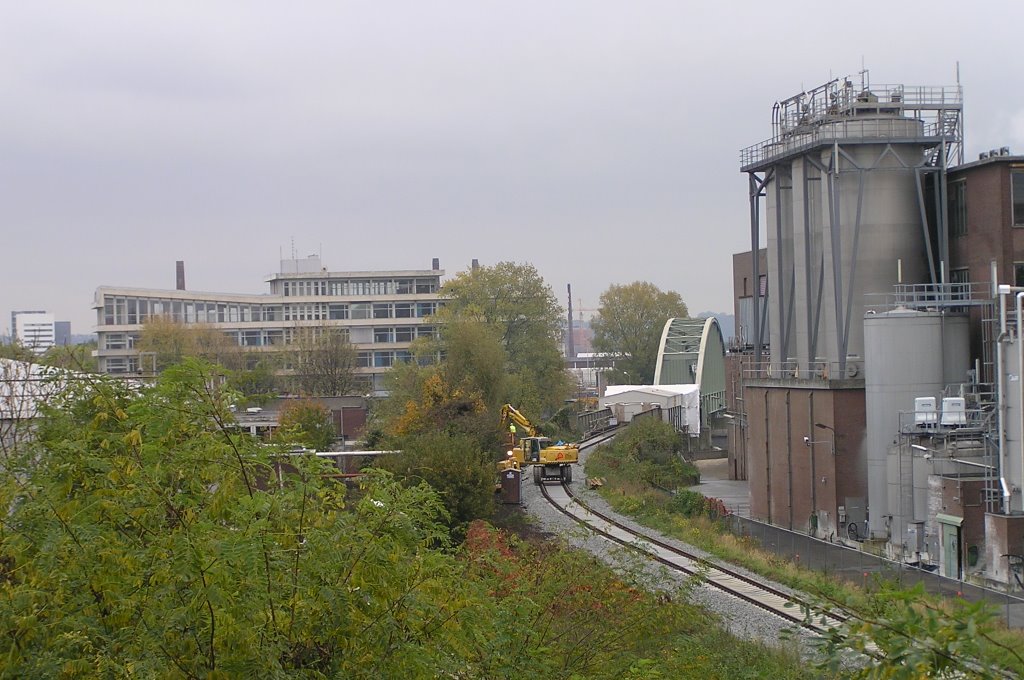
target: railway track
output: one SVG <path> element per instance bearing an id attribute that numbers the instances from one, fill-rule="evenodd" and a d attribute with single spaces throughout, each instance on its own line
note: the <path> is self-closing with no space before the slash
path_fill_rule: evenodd
<path id="1" fill-rule="evenodd" d="M 714 563 L 693 553 L 672 545 L 648 533 L 638 531 L 610 516 L 594 509 L 573 494 L 568 484 L 541 485 L 541 491 L 545 499 L 561 513 L 610 541 L 643 554 L 672 570 L 690 576 L 699 578 L 707 584 L 736 598 L 768 611 L 790 623 L 821 633 L 847 619 L 841 613 L 820 611 L 786 591 L 773 587 L 722 564 Z M 617 430 L 608 430 L 579 443 L 581 451 L 594 447 L 614 437 Z M 814 617 L 807 617 L 805 611 L 815 611 Z"/>
<path id="2" fill-rule="evenodd" d="M 540 484 L 541 492 L 546 501 L 564 515 L 610 541 L 640 553 L 679 573 L 696 578 L 729 596 L 753 605 L 814 634 L 824 635 L 850 618 L 841 612 L 824 610 L 801 599 L 793 593 L 772 586 L 720 563 L 712 562 L 703 557 L 668 543 L 648 533 L 636 530 L 610 516 L 591 507 L 573 493 L 569 484 Z M 963 660 L 963 667 L 984 677 L 1015 678 L 1015 674 L 1002 669 L 985 666 L 972 660 Z M 614 437 L 617 430 L 610 430 L 580 442 L 580 451 L 594 447 Z M 872 662 L 878 662 L 882 657 L 872 644 L 861 652 Z M 953 677 L 962 677 L 954 672 Z"/>
<path id="3" fill-rule="evenodd" d="M 665 542 L 648 534 L 634 530 L 615 519 L 590 507 L 574 495 L 566 484 L 553 485 L 541 485 L 541 491 L 546 500 L 561 512 L 583 526 L 613 542 L 645 555 L 674 571 L 700 579 L 707 584 L 732 596 L 766 610 L 790 623 L 821 633 L 845 620 L 844 616 L 835 613 L 816 611 L 814 617 L 806 617 L 804 612 L 810 605 L 787 592 L 771 586 L 722 565 L 713 563 L 699 556 Z"/>

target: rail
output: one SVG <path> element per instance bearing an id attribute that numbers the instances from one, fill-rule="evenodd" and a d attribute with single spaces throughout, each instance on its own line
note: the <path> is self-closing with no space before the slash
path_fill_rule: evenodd
<path id="1" fill-rule="evenodd" d="M 957 140 L 957 136 L 944 130 L 939 123 L 923 124 L 915 131 L 907 125 L 916 121 L 905 118 L 888 118 L 858 119 L 854 118 L 818 122 L 794 129 L 781 136 L 768 139 L 739 151 L 741 168 L 745 169 L 765 163 L 773 159 L 790 155 L 798 151 L 833 142 L 851 143 L 857 140 L 889 140 L 906 140 L 929 144 L 937 144 L 944 140 L 951 143 Z"/>
<path id="2" fill-rule="evenodd" d="M 576 522 L 618 544 L 641 553 L 673 570 L 691 577 L 699 578 L 705 583 L 719 590 L 771 613 L 789 622 L 823 635 L 847 619 L 844 613 L 836 611 L 823 611 L 799 599 L 792 592 L 766 584 L 762 579 L 754 578 L 721 564 L 709 560 L 642 532 L 633 529 L 607 515 L 593 509 L 573 494 L 567 485 L 560 484 L 554 493 L 546 486 L 541 485 L 542 494 L 551 505 Z M 806 616 L 805 611 L 816 611 L 813 617 Z"/>
<path id="3" fill-rule="evenodd" d="M 746 380 L 799 380 L 819 383 L 825 385 L 834 380 L 863 380 L 863 358 L 850 356 L 845 362 L 820 360 L 805 362 L 792 361 L 774 362 L 767 360 L 745 362 L 742 366 L 742 377 Z"/>

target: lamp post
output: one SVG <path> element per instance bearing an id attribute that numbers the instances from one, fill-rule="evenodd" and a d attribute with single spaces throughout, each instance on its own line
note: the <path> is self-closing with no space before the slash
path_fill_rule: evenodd
<path id="1" fill-rule="evenodd" d="M 827 430 L 831 432 L 831 450 L 833 455 L 837 454 L 836 453 L 836 432 L 834 428 L 828 425 L 821 423 L 817 422 L 813 424 L 816 428 L 823 429 Z"/>

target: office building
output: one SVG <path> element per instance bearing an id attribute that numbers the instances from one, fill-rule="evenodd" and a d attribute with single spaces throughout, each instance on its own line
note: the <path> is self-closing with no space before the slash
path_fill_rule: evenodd
<path id="1" fill-rule="evenodd" d="M 410 345 L 417 338 L 434 336 L 435 328 L 430 318 L 438 310 L 440 281 L 443 273 L 436 258 L 427 270 L 339 272 L 326 271 L 317 255 L 302 259 L 281 260 L 281 272 L 266 279 L 270 289 L 268 294 L 207 293 L 183 290 L 183 267 L 178 270 L 178 290 L 157 290 L 103 286 L 96 289 L 94 307 L 97 315 L 98 371 L 110 374 L 138 374 L 152 371 L 136 347 L 145 322 L 160 317 L 187 325 L 204 325 L 221 331 L 239 346 L 255 352 L 276 352 L 286 350 L 305 329 L 343 329 L 357 352 L 357 375 L 363 379 L 367 391 L 380 393 L 384 388 L 383 376 L 392 365 L 411 360 Z"/>
<path id="2" fill-rule="evenodd" d="M 55 324 L 54 315 L 43 311 L 14 311 L 11 316 L 12 336 L 18 343 L 37 354 L 42 354 L 55 345 Z"/>

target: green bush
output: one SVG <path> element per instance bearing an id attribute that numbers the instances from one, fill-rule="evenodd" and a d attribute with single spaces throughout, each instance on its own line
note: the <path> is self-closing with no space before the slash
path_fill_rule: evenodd
<path id="1" fill-rule="evenodd" d="M 592 476 L 607 476 L 643 482 L 664 491 L 669 491 L 697 484 L 700 480 L 699 470 L 692 464 L 681 459 L 681 438 L 670 425 L 654 418 L 642 418 L 634 421 L 609 444 L 601 447 L 588 460 L 588 473 Z"/>
<path id="2" fill-rule="evenodd" d="M 711 519 L 719 519 L 729 514 L 724 504 L 720 499 L 707 497 L 697 492 L 683 490 L 676 493 L 666 506 L 669 511 L 681 514 L 687 517 L 705 516 Z"/>

